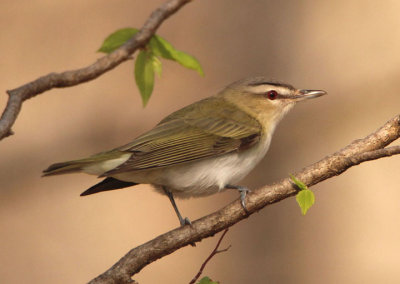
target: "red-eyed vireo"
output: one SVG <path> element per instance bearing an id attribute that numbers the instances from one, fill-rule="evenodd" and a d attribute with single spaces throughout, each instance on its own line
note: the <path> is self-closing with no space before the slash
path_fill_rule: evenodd
<path id="1" fill-rule="evenodd" d="M 174 201 L 174 197 L 190 197 L 210 195 L 227 188 L 236 189 L 241 193 L 242 204 L 245 210 L 245 198 L 248 188 L 235 185 L 251 171 L 267 152 L 276 125 L 297 102 L 323 95 L 327 92 L 320 90 L 299 90 L 287 84 L 271 82 L 262 77 L 243 79 L 228 86 L 216 95 L 209 97 L 185 107 L 169 115 L 152 129 L 123 146 L 82 159 L 53 164 L 44 171 L 44 176 L 77 172 L 82 172 L 106 178 L 80 195 L 87 195 L 103 191 L 113 190 L 140 184 L 151 184 L 158 191 L 168 196 L 182 225 L 190 223 L 188 219 L 181 216 Z"/>

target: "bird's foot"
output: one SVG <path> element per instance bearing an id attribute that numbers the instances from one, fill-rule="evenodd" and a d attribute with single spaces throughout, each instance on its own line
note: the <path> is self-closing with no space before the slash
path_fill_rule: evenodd
<path id="1" fill-rule="evenodd" d="M 189 221 L 188 217 L 182 218 L 183 217 L 179 218 L 180 223 L 182 227 L 186 225 L 190 225 L 191 226 L 192 224 L 190 220 Z"/>
<path id="2" fill-rule="evenodd" d="M 180 217 L 179 219 L 180 221 L 181 227 L 183 227 L 187 225 L 191 226 L 192 224 L 190 220 L 186 217 L 184 218 Z M 192 243 L 189 244 L 193 247 L 196 247 L 196 245 L 194 242 Z"/>
<path id="3" fill-rule="evenodd" d="M 235 189 L 239 191 L 240 195 L 241 204 L 244 210 L 247 214 L 249 213 L 247 209 L 245 199 L 248 192 L 251 192 L 251 190 L 247 188 L 242 186 L 230 185 L 226 185 L 226 188 L 231 189 Z"/>

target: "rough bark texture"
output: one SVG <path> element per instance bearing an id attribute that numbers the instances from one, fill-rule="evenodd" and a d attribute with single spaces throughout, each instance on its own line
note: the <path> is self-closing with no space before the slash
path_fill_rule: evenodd
<path id="1" fill-rule="evenodd" d="M 74 86 L 94 79 L 117 66 L 121 63 L 129 59 L 132 54 L 138 49 L 146 45 L 146 44 L 155 33 L 161 23 L 191 0 L 170 0 L 154 11 L 137 34 L 122 46 L 110 54 L 99 59 L 94 63 L 89 66 L 80 69 L 62 72 L 63 73 L 51 73 L 12 90 L 7 91 L 9 98 L 0 120 L 0 140 L 13 134 L 11 129 L 16 120 L 24 101 L 53 88 L 58 88 Z"/>
<path id="2" fill-rule="evenodd" d="M 89 283 L 133 283 L 131 276 L 137 273 L 148 264 L 185 246 L 211 236 L 231 226 L 268 205 L 272 204 L 296 194 L 296 190 L 288 178 L 271 185 L 265 186 L 253 191 L 247 195 L 246 203 L 249 215 L 245 214 L 239 200 L 231 203 L 218 211 L 193 222 L 191 226 L 184 226 L 168 232 L 154 239 L 131 250 L 108 270 Z M 400 137 L 400 114 L 389 121 L 375 132 L 362 139 L 356 140 L 344 148 L 301 170 L 294 175 L 308 186 L 314 185 L 324 180 L 340 174 L 349 168 L 363 162 L 393 155 L 400 154 L 400 146 L 385 147 Z"/>

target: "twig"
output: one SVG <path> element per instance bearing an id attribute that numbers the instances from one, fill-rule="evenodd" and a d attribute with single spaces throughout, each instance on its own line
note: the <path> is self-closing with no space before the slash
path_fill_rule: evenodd
<path id="1" fill-rule="evenodd" d="M 99 59 L 94 63 L 86 67 L 60 73 L 51 73 L 12 90 L 7 91 L 9 98 L 6 106 L 0 119 L 0 140 L 13 134 L 11 129 L 16 120 L 24 101 L 53 88 L 58 88 L 74 86 L 94 79 L 114 68 L 123 62 L 131 58 L 131 55 L 138 49 L 146 45 L 146 44 L 154 34 L 163 21 L 180 9 L 180 8 L 192 0 L 170 0 L 162 5 L 152 13 L 138 33 L 131 39 L 122 46 L 110 54 Z"/>
<path id="2" fill-rule="evenodd" d="M 216 246 L 209 256 L 207 258 L 203 263 L 200 268 L 198 272 L 195 276 L 189 283 L 190 284 L 194 284 L 198 279 L 202 273 L 206 265 L 211 259 L 213 257 L 217 254 L 219 253 L 226 252 L 231 246 L 230 244 L 227 248 L 220 250 L 218 250 L 219 247 L 222 241 L 222 240 L 228 231 L 230 229 L 228 228 L 226 229 L 225 229 L 218 241 Z"/>
<path id="3" fill-rule="evenodd" d="M 389 147 L 372 151 L 361 153 L 352 157 L 351 158 L 351 162 L 355 165 L 359 164 L 365 161 L 368 161 L 390 156 L 398 154 L 400 154 L 400 146 L 391 146 L 393 147 Z"/>
<path id="4" fill-rule="evenodd" d="M 168 232 L 131 250 L 108 270 L 89 283 L 129 283 L 131 277 L 152 262 L 177 250 L 192 243 L 214 235 L 223 230 L 246 218 L 250 215 L 269 205 L 280 201 L 296 194 L 296 190 L 290 182 L 289 177 L 276 183 L 254 190 L 247 195 L 246 203 L 249 215 L 244 212 L 239 200 L 235 201 L 214 213 L 192 222 L 192 226 L 184 226 Z M 311 165 L 293 174 L 300 180 L 308 186 L 314 185 L 324 180 L 340 174 L 353 166 L 366 161 L 388 156 L 392 154 L 399 154 L 397 147 L 384 148 L 400 137 L 400 114 L 389 121 L 376 131 L 364 138 L 353 142 L 336 153 L 327 156 L 318 162 Z"/>

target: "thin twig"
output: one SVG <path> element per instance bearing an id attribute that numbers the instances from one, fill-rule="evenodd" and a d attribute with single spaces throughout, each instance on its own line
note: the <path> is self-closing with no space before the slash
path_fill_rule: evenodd
<path id="1" fill-rule="evenodd" d="M 361 163 L 365 161 L 375 160 L 380 158 L 387 157 L 398 154 L 400 154 L 400 146 L 391 146 L 393 147 L 389 147 L 372 151 L 361 153 L 352 157 L 351 158 L 351 162 L 356 165 Z"/>
<path id="2" fill-rule="evenodd" d="M 163 21 L 180 9 L 180 8 L 192 0 L 170 0 L 162 5 L 152 13 L 138 33 L 131 39 L 122 46 L 113 52 L 99 59 L 94 63 L 86 67 L 60 73 L 51 73 L 12 90 L 7 91 L 9 98 L 6 106 L 0 119 L 0 140 L 13 134 L 11 129 L 16 120 L 24 101 L 53 88 L 58 88 L 74 86 L 94 79 L 114 68 L 123 62 L 131 58 L 131 55 L 138 49 L 146 45 Z"/>
<path id="3" fill-rule="evenodd" d="M 195 276 L 189 283 L 190 284 L 194 284 L 198 279 L 201 275 L 206 265 L 211 259 L 213 257 L 217 254 L 219 253 L 226 252 L 231 246 L 230 244 L 227 248 L 220 250 L 218 250 L 219 247 L 222 241 L 222 240 L 228 231 L 230 229 L 228 228 L 226 229 L 225 229 L 218 241 L 216 246 L 209 256 L 207 258 L 203 263 L 200 268 L 198 272 Z"/>
<path id="4" fill-rule="evenodd" d="M 267 206 L 292 196 L 297 192 L 291 183 L 289 177 L 271 185 L 264 186 L 249 193 L 246 198 L 246 204 L 249 214 L 244 213 L 239 199 L 235 201 L 214 213 L 192 222 L 191 226 L 180 227 L 157 237 L 131 250 L 108 270 L 94 279 L 89 283 L 129 283 L 131 276 L 137 273 L 150 263 L 183 247 L 211 236 L 231 226 Z M 356 140 L 344 148 L 293 174 L 307 186 L 311 186 L 342 173 L 351 167 L 363 162 L 395 154 L 399 154 L 397 146 L 386 148 L 385 147 L 400 137 L 400 114 L 390 120 L 379 129 L 362 139 Z"/>

